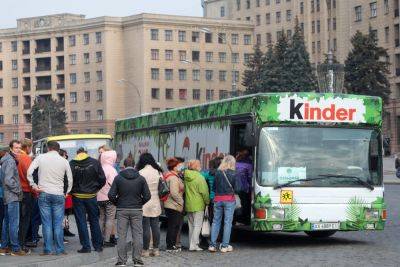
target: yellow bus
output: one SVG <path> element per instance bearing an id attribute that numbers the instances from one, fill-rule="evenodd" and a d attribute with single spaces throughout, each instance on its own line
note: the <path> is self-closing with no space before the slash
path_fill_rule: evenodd
<path id="1" fill-rule="evenodd" d="M 68 152 L 69 159 L 73 159 L 76 155 L 76 151 L 81 147 L 83 147 L 87 150 L 89 155 L 94 158 L 98 159 L 98 148 L 103 145 L 111 146 L 112 140 L 112 136 L 105 134 L 73 134 L 69 135 L 52 136 L 41 139 L 34 142 L 34 151 L 36 155 L 48 152 L 47 151 L 47 143 L 50 141 L 56 141 L 60 144 L 60 148 Z"/>

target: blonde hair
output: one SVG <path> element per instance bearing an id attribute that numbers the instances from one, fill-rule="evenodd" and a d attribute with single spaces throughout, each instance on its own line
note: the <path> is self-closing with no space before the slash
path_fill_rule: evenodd
<path id="1" fill-rule="evenodd" d="M 98 150 L 102 150 L 101 149 L 105 151 L 111 151 L 112 150 L 109 146 L 105 145 L 103 145 L 99 147 Z"/>
<path id="2" fill-rule="evenodd" d="M 235 170 L 236 168 L 236 162 L 235 158 L 232 155 L 228 155 L 224 157 L 218 169 L 222 171 L 224 171 L 229 169 L 231 170 Z"/>
<path id="3" fill-rule="evenodd" d="M 201 162 L 198 160 L 190 160 L 187 165 L 189 167 L 187 168 L 191 170 L 195 170 L 199 171 L 201 168 Z"/>

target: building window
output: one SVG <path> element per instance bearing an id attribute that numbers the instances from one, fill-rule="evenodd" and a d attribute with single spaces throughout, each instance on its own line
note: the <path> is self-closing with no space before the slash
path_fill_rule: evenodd
<path id="1" fill-rule="evenodd" d="M 385 42 L 388 43 L 389 41 L 389 27 L 385 27 Z"/>
<path id="2" fill-rule="evenodd" d="M 316 0 L 316 11 L 319 12 L 320 10 L 320 0 Z"/>
<path id="3" fill-rule="evenodd" d="M 179 53 L 179 57 L 180 61 L 186 61 L 187 60 L 186 55 L 186 51 L 184 50 L 180 50 Z"/>
<path id="4" fill-rule="evenodd" d="M 206 52 L 206 62 L 212 62 L 213 60 L 213 52 Z"/>
<path id="5" fill-rule="evenodd" d="M 76 54 L 71 54 L 73 55 L 69 55 L 70 65 L 76 65 Z"/>
<path id="6" fill-rule="evenodd" d="M 3 97 L 0 97 L 0 107 L 3 107 Z"/>
<path id="7" fill-rule="evenodd" d="M 78 121 L 78 116 L 77 111 L 71 111 L 70 115 L 71 113 L 71 121 L 75 122 Z"/>
<path id="8" fill-rule="evenodd" d="M 266 2 L 266 6 L 269 6 L 271 1 L 269 0 L 264 1 Z"/>
<path id="9" fill-rule="evenodd" d="M 97 81 L 98 82 L 104 81 L 103 80 L 103 75 L 102 71 L 96 71 Z"/>
<path id="10" fill-rule="evenodd" d="M 336 18 L 333 18 L 332 21 L 332 27 L 335 32 L 336 29 Z"/>
<path id="11" fill-rule="evenodd" d="M 173 80 L 173 69 L 165 69 L 165 80 Z"/>
<path id="12" fill-rule="evenodd" d="M 4 124 L 4 115 L 0 115 L 0 124 Z"/>
<path id="13" fill-rule="evenodd" d="M 315 42 L 312 42 L 312 54 L 315 54 Z"/>
<path id="14" fill-rule="evenodd" d="M 90 91 L 84 91 L 84 102 L 90 102 Z"/>
<path id="15" fill-rule="evenodd" d="M 179 99 L 182 100 L 186 100 L 187 98 L 187 89 L 179 89 Z"/>
<path id="16" fill-rule="evenodd" d="M 11 50 L 12 52 L 16 52 L 17 50 L 17 41 L 11 41 Z"/>
<path id="17" fill-rule="evenodd" d="M 186 42 L 186 31 L 178 31 L 178 38 L 179 42 Z"/>
<path id="18" fill-rule="evenodd" d="M 77 78 L 76 73 L 71 73 L 70 76 L 70 84 L 76 84 L 77 82 Z"/>
<path id="19" fill-rule="evenodd" d="M 219 52 L 219 62 L 222 63 L 226 63 L 226 53 L 224 52 Z"/>
<path id="20" fill-rule="evenodd" d="M 256 15 L 256 25 L 259 26 L 261 25 L 261 16 L 260 15 Z"/>
<path id="21" fill-rule="evenodd" d="M 388 14 L 389 12 L 389 5 L 388 0 L 384 0 L 384 10 L 385 14 Z"/>
<path id="22" fill-rule="evenodd" d="M 206 92 L 206 100 L 208 101 L 212 101 L 214 98 L 214 90 L 210 89 L 207 89 Z"/>
<path id="23" fill-rule="evenodd" d="M 219 33 L 218 36 L 218 43 L 221 44 L 226 44 L 226 33 Z"/>
<path id="24" fill-rule="evenodd" d="M 219 92 L 219 96 L 220 100 L 225 99 L 229 98 L 228 97 L 228 93 L 227 90 L 220 90 Z"/>
<path id="25" fill-rule="evenodd" d="M 337 40 L 335 37 L 333 40 L 333 51 L 337 51 Z"/>
<path id="26" fill-rule="evenodd" d="M 18 96 L 12 96 L 12 105 L 13 107 L 17 107 L 18 105 Z"/>
<path id="27" fill-rule="evenodd" d="M 4 142 L 4 133 L 0 133 L 0 142 Z"/>
<path id="28" fill-rule="evenodd" d="M 151 29 L 151 40 L 158 40 L 158 33 L 159 33 L 158 29 Z"/>
<path id="29" fill-rule="evenodd" d="M 88 45 L 89 43 L 89 34 L 83 34 L 83 43 L 84 45 Z"/>
<path id="30" fill-rule="evenodd" d="M 103 116 L 103 110 L 97 110 L 97 120 L 102 121 L 104 119 Z"/>
<path id="31" fill-rule="evenodd" d="M 377 42 L 378 39 L 378 30 L 377 29 L 375 30 L 371 29 L 370 32 L 370 33 Z"/>
<path id="32" fill-rule="evenodd" d="M 362 19 L 362 6 L 356 6 L 355 9 L 355 19 L 356 23 L 357 21 L 361 21 Z"/>
<path id="33" fill-rule="evenodd" d="M 244 45 L 251 45 L 251 35 L 246 35 L 248 34 L 244 35 Z"/>
<path id="34" fill-rule="evenodd" d="M 159 69 L 157 68 L 152 68 L 151 71 L 151 79 L 154 80 L 159 80 Z"/>
<path id="35" fill-rule="evenodd" d="M 272 37 L 271 33 L 266 33 L 266 40 L 267 44 L 271 44 L 272 42 Z"/>
<path id="36" fill-rule="evenodd" d="M 315 33 L 315 21 L 312 21 L 312 33 Z"/>
<path id="37" fill-rule="evenodd" d="M 251 54 L 245 53 L 244 56 L 244 63 L 247 64 L 249 63 L 251 58 Z"/>
<path id="38" fill-rule="evenodd" d="M 4 70 L 3 69 L 3 61 L 0 61 L 0 71 Z"/>
<path id="39" fill-rule="evenodd" d="M 283 30 L 281 31 L 277 31 L 276 34 L 276 39 L 279 40 L 282 38 L 283 34 Z"/>
<path id="40" fill-rule="evenodd" d="M 331 20 L 329 17 L 327 20 L 327 28 L 329 32 L 331 28 Z"/>
<path id="41" fill-rule="evenodd" d="M 0 52 L 2 52 L 2 42 L 0 42 Z"/>
<path id="42" fill-rule="evenodd" d="M 281 12 L 276 12 L 276 23 L 280 23 L 281 21 Z"/>
<path id="43" fill-rule="evenodd" d="M 166 99 L 171 100 L 173 99 L 173 89 L 169 88 L 167 88 L 165 92 L 165 97 Z"/>
<path id="44" fill-rule="evenodd" d="M 231 37 L 231 41 L 232 45 L 238 45 L 239 41 L 239 35 L 237 34 L 232 34 Z"/>
<path id="45" fill-rule="evenodd" d="M 179 80 L 186 80 L 187 78 L 187 73 L 186 69 L 179 69 Z"/>
<path id="46" fill-rule="evenodd" d="M 84 79 L 85 83 L 90 83 L 90 72 L 84 72 Z"/>
<path id="47" fill-rule="evenodd" d="M 226 71 L 219 71 L 219 81 L 224 82 L 222 81 L 226 81 L 227 73 Z"/>
<path id="48" fill-rule="evenodd" d="M 239 63 L 239 53 L 232 53 L 231 55 L 232 61 L 231 59 L 232 63 Z"/>
<path id="49" fill-rule="evenodd" d="M 208 81 L 212 81 L 213 79 L 213 70 L 206 70 L 206 80 Z"/>
<path id="50" fill-rule="evenodd" d="M 154 60 L 159 60 L 159 50 L 157 49 L 151 49 L 151 59 Z"/>
<path id="51" fill-rule="evenodd" d="M 173 50 L 165 50 L 165 60 L 170 61 L 174 60 L 173 59 Z"/>
<path id="52" fill-rule="evenodd" d="M 251 0 L 246 0 L 246 9 L 250 9 L 251 6 L 250 1 Z"/>
<path id="53" fill-rule="evenodd" d="M 76 36 L 74 35 L 70 35 L 68 39 L 69 39 L 69 45 L 70 47 L 74 47 L 76 44 Z"/>
<path id="54" fill-rule="evenodd" d="M 96 93 L 96 101 L 98 102 L 102 102 L 103 100 L 103 91 L 101 90 L 97 90 Z"/>
<path id="55" fill-rule="evenodd" d="M 199 62 L 200 60 L 200 52 L 198 51 L 192 51 L 192 62 Z"/>
<path id="56" fill-rule="evenodd" d="M 236 8 L 238 12 L 241 8 L 241 0 L 236 0 Z"/>
<path id="57" fill-rule="evenodd" d="M 286 19 L 287 21 L 291 21 L 292 17 L 292 15 L 291 10 L 287 10 L 286 13 Z"/>
<path id="58" fill-rule="evenodd" d="M 84 64 L 89 64 L 90 62 L 90 60 L 89 53 L 84 53 Z"/>
<path id="59" fill-rule="evenodd" d="M 192 42 L 194 42 L 198 43 L 200 40 L 200 32 L 199 32 L 195 31 L 197 32 L 192 32 Z"/>
<path id="60" fill-rule="evenodd" d="M 91 116 L 90 111 L 85 111 L 85 119 L 86 121 L 90 121 L 91 120 Z"/>
<path id="61" fill-rule="evenodd" d="M 280 4 L 281 2 L 281 0 L 275 0 L 276 5 L 277 4 Z"/>
<path id="62" fill-rule="evenodd" d="M 200 94 L 200 89 L 193 89 L 192 93 L 193 95 L 193 100 L 200 100 L 201 92 Z"/>
<path id="63" fill-rule="evenodd" d="M 304 14 L 304 2 L 300 2 L 300 14 Z"/>
<path id="64" fill-rule="evenodd" d="M 371 12 L 370 17 L 372 18 L 377 17 L 377 2 L 374 2 L 370 3 L 370 14 Z"/>
<path id="65" fill-rule="evenodd" d="M 172 41 L 173 39 L 173 31 L 171 30 L 165 30 L 165 41 Z"/>
<path id="66" fill-rule="evenodd" d="M 208 43 L 212 43 L 212 33 L 205 33 L 205 42 Z"/>
<path id="67" fill-rule="evenodd" d="M 319 41 L 317 41 L 317 52 L 320 53 L 321 51 L 321 42 Z"/>
<path id="68" fill-rule="evenodd" d="M 18 78 L 12 78 L 12 88 L 15 88 L 13 89 L 18 88 Z"/>
<path id="69" fill-rule="evenodd" d="M 239 75 L 240 75 L 239 71 L 232 71 L 232 80 L 234 83 L 238 83 L 239 81 L 239 77 L 240 79 Z"/>
<path id="70" fill-rule="evenodd" d="M 97 32 L 95 33 L 96 37 L 96 44 L 101 44 L 102 42 L 102 33 L 101 32 Z"/>
<path id="71" fill-rule="evenodd" d="M 320 20 L 317 20 L 317 33 L 320 33 Z"/>
<path id="72" fill-rule="evenodd" d="M 102 62 L 102 53 L 103 52 L 99 51 L 97 52 L 96 53 L 96 62 L 98 63 Z"/>
<path id="73" fill-rule="evenodd" d="M 12 60 L 12 70 L 17 70 L 18 68 L 18 64 L 17 60 Z"/>
<path id="74" fill-rule="evenodd" d="M 77 103 L 77 93 L 75 92 L 71 92 L 70 95 L 70 103 Z"/>
<path id="75" fill-rule="evenodd" d="M 194 81 L 200 81 L 200 70 L 198 69 L 194 69 L 192 73 L 193 82 Z"/>
<path id="76" fill-rule="evenodd" d="M 314 13 L 315 10 L 314 7 L 315 9 L 314 4 L 314 0 L 312 0 L 311 3 L 311 13 Z"/>
<path id="77" fill-rule="evenodd" d="M 222 6 L 220 8 L 220 15 L 221 17 L 225 17 L 225 8 L 226 7 Z"/>
<path id="78" fill-rule="evenodd" d="M 289 37 L 289 39 L 292 35 L 292 31 L 293 30 L 289 29 L 287 31 L 287 37 Z"/>
<path id="79" fill-rule="evenodd" d="M 78 134 L 79 133 L 78 130 L 74 129 L 72 129 L 71 132 L 71 134 Z"/>
<path id="80" fill-rule="evenodd" d="M 259 45 L 261 44 L 261 34 L 257 34 L 256 37 L 256 44 Z"/>
<path id="81" fill-rule="evenodd" d="M 271 18 L 270 13 L 267 13 L 266 16 L 266 23 L 268 26 L 271 22 Z"/>
<path id="82" fill-rule="evenodd" d="M 256 0 L 256 7 L 260 7 L 260 1 L 262 0 Z"/>

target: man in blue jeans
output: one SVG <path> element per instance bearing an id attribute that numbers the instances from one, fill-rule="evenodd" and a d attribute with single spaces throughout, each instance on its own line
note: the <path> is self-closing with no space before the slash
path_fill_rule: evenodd
<path id="1" fill-rule="evenodd" d="M 4 216 L 4 205 L 3 196 L 4 198 L 3 189 L 2 181 L 1 170 L 0 172 L 0 241 L 1 239 L 2 233 L 2 228 Z M 0 148 L 0 160 L 7 152 L 6 148 L 2 147 L 4 148 Z M 1 165 L 0 167 L 1 169 Z"/>
<path id="2" fill-rule="evenodd" d="M 79 235 L 80 242 L 82 247 L 77 253 L 90 253 L 91 249 L 87 224 L 86 215 L 88 215 L 92 240 L 92 244 L 96 252 L 103 252 L 103 240 L 99 222 L 99 210 L 97 202 L 97 192 L 106 184 L 106 177 L 99 161 L 90 157 L 89 156 L 84 148 L 78 149 L 76 158 L 70 162 L 71 168 L 73 175 L 73 187 L 70 194 L 73 196 L 73 209 Z"/>
<path id="3" fill-rule="evenodd" d="M 64 206 L 65 201 L 64 188 L 64 177 L 67 176 L 67 193 L 72 189 L 72 175 L 69 163 L 66 159 L 60 156 L 58 152 L 60 148 L 60 146 L 57 142 L 51 141 L 47 143 L 48 151 L 47 153 L 39 155 L 32 163 L 28 170 L 28 179 L 30 184 L 34 191 L 39 192 L 38 204 L 42 221 L 42 229 L 44 241 L 44 246 L 42 256 L 51 255 L 53 251 L 53 245 L 54 245 L 56 255 L 66 255 L 63 242 L 64 234 L 63 230 Z M 36 184 L 33 178 L 33 173 L 38 167 L 38 184 Z"/>

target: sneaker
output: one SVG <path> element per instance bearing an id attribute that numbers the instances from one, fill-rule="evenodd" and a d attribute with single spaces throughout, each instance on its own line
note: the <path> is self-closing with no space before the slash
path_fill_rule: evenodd
<path id="1" fill-rule="evenodd" d="M 148 250 L 143 250 L 142 253 L 142 257 L 149 257 L 150 255 L 150 251 Z"/>
<path id="2" fill-rule="evenodd" d="M 91 253 L 91 249 L 85 249 L 83 248 L 77 251 L 79 253 Z"/>
<path id="3" fill-rule="evenodd" d="M 221 245 L 220 250 L 222 253 L 231 252 L 233 251 L 233 247 L 230 245 L 226 246 L 228 247 L 222 247 Z"/>
<path id="4" fill-rule="evenodd" d="M 12 251 L 8 248 L 2 248 L 4 249 L 0 249 L 0 255 L 2 256 L 9 255 L 11 252 Z"/>
<path id="5" fill-rule="evenodd" d="M 198 246 L 196 247 L 188 250 L 194 252 L 199 252 L 204 250 Z"/>
<path id="6" fill-rule="evenodd" d="M 72 233 L 68 230 L 70 229 L 65 229 L 64 227 L 64 236 L 71 237 L 75 237 L 75 234 Z"/>
<path id="7" fill-rule="evenodd" d="M 160 256 L 160 253 L 158 247 L 157 249 L 153 249 L 151 253 L 151 256 Z"/>
<path id="8" fill-rule="evenodd" d="M 217 252 L 217 250 L 215 246 L 209 246 L 208 249 L 208 251 L 213 252 Z"/>
<path id="9" fill-rule="evenodd" d="M 115 243 L 109 242 L 104 242 L 103 245 L 103 247 L 115 247 Z"/>
<path id="10" fill-rule="evenodd" d="M 120 262 L 118 262 L 114 265 L 117 266 L 127 266 L 126 263 Z"/>
<path id="11" fill-rule="evenodd" d="M 103 252 L 103 248 L 101 246 L 100 248 L 96 248 L 95 251 L 99 253 Z"/>
<path id="12" fill-rule="evenodd" d="M 180 252 L 182 249 L 175 246 L 171 247 L 173 248 L 168 248 L 167 247 L 166 252 L 170 252 L 175 253 L 176 252 Z"/>
<path id="13" fill-rule="evenodd" d="M 64 244 L 68 244 L 69 242 L 67 239 L 63 238 L 63 242 Z"/>
<path id="14" fill-rule="evenodd" d="M 36 248 L 37 246 L 37 242 L 31 241 L 30 242 L 26 242 L 25 246 L 27 247 Z"/>
<path id="15" fill-rule="evenodd" d="M 113 243 L 116 245 L 117 245 L 117 237 L 116 239 L 115 235 L 111 235 L 110 237 L 110 241 L 108 242 Z"/>
<path id="16" fill-rule="evenodd" d="M 134 260 L 133 265 L 134 266 L 144 266 L 144 262 L 141 260 Z"/>
<path id="17" fill-rule="evenodd" d="M 29 252 L 29 253 L 28 253 L 23 250 L 18 250 L 20 251 L 12 252 L 9 254 L 12 256 L 26 256 L 30 254 L 30 251 Z"/>

